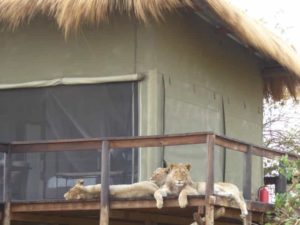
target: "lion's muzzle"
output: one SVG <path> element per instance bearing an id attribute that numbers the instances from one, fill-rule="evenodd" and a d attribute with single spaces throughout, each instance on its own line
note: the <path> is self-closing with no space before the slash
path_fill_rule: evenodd
<path id="1" fill-rule="evenodd" d="M 176 186 L 180 187 L 184 186 L 185 182 L 181 180 L 176 180 L 175 183 Z"/>

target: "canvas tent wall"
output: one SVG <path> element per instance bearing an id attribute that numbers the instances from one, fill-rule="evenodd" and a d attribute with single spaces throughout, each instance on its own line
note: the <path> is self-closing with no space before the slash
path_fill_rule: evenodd
<path id="1" fill-rule="evenodd" d="M 256 57 L 231 40 L 221 35 L 217 35 L 212 27 L 200 18 L 194 15 L 188 14 L 183 19 L 176 16 L 171 17 L 164 24 L 142 27 L 138 28 L 138 41 L 137 46 L 142 46 L 138 49 L 138 71 L 146 71 L 155 67 L 164 85 L 165 100 L 161 106 L 164 110 L 164 122 L 163 133 L 189 132 L 193 131 L 210 130 L 254 143 L 262 144 L 262 101 L 263 97 L 262 88 L 263 84 L 260 75 L 260 66 Z M 242 155 L 237 154 L 227 151 L 225 157 L 221 152 L 217 152 L 216 178 L 220 181 L 224 179 L 242 186 L 242 179 L 236 168 L 242 168 Z M 205 162 L 206 157 L 204 151 L 200 151 L 198 146 L 190 147 L 184 152 L 165 149 L 165 159 L 170 162 L 174 161 L 191 160 L 193 165 L 192 174 L 195 179 L 204 179 L 206 167 Z M 260 159 L 255 159 L 253 167 L 254 191 L 262 181 L 262 167 Z M 196 161 L 199 157 L 203 161 Z"/>
<path id="2" fill-rule="evenodd" d="M 56 28 L 51 21 L 39 18 L 33 21 L 30 25 L 19 28 L 14 33 L 2 31 L 0 39 L 1 50 L 0 55 L 0 81 L 2 85 L 43 80 L 50 80 L 65 77 L 104 77 L 121 76 L 127 74 L 145 74 L 144 80 L 138 81 L 138 119 L 139 135 L 161 134 L 211 130 L 257 144 L 261 144 L 262 116 L 261 108 L 263 95 L 262 80 L 260 76 L 260 68 L 256 57 L 228 38 L 217 34 L 211 26 L 196 15 L 187 13 L 180 15 L 170 13 L 163 24 L 152 23 L 145 26 L 124 16 L 115 17 L 109 24 L 101 25 L 101 29 L 85 28 L 81 34 L 70 38 L 66 41 L 63 36 Z M 146 151 L 140 152 L 139 177 L 146 180 L 154 168 L 161 165 L 163 158 L 169 162 L 176 161 L 187 161 L 193 164 L 192 176 L 196 180 L 204 179 L 206 158 L 199 146 L 187 147 L 184 157 L 178 150 L 162 149 L 158 151 Z M 241 185 L 242 180 L 239 172 L 242 167 L 241 163 L 242 156 L 233 155 L 228 151 L 224 156 L 221 151 L 216 153 L 216 173 L 217 180 L 224 180 Z M 255 159 L 253 163 L 253 185 L 256 189 L 262 183 L 262 166 L 260 160 Z"/>

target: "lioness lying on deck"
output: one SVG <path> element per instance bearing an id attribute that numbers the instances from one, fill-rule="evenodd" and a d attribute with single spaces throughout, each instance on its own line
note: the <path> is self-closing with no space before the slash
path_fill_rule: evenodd
<path id="1" fill-rule="evenodd" d="M 189 164 L 184 164 L 181 163 L 177 164 L 171 164 L 169 167 L 169 172 L 166 178 L 165 184 L 156 191 L 155 190 L 154 196 L 156 200 L 156 204 L 157 208 L 162 208 L 163 206 L 163 197 L 165 197 L 168 195 L 174 194 L 178 195 L 178 202 L 180 207 L 182 208 L 186 207 L 188 203 L 187 198 L 188 195 L 197 195 L 198 193 L 196 189 L 192 186 L 193 184 L 192 180 L 189 174 L 189 169 L 190 171 L 191 165 Z"/>
<path id="2" fill-rule="evenodd" d="M 239 207 L 241 211 L 241 218 L 245 218 L 248 214 L 248 212 L 246 204 L 242 194 L 239 190 L 237 186 L 231 183 L 218 182 L 214 184 L 214 194 L 220 196 L 227 197 L 235 200 L 239 206 Z M 204 195 L 206 191 L 206 182 L 194 182 L 193 185 L 194 188 L 197 189 L 197 190 L 200 195 Z"/>
<path id="3" fill-rule="evenodd" d="M 187 203 L 187 195 L 204 195 L 206 190 L 206 182 L 193 182 L 189 174 L 189 171 L 191 167 L 190 164 L 171 164 L 169 167 L 169 174 L 167 175 L 166 182 L 162 187 L 155 192 L 154 196 L 157 202 L 157 208 L 162 208 L 163 204 L 163 198 L 169 194 L 180 194 L 178 199 L 180 208 L 186 207 Z M 244 218 L 248 213 L 245 201 L 237 186 L 235 184 L 219 182 L 214 184 L 214 194 L 217 195 L 227 197 L 235 200 L 238 204 L 241 210 L 241 217 Z"/>
<path id="4" fill-rule="evenodd" d="M 160 208 L 163 206 L 163 196 L 166 196 L 165 190 L 157 192 L 158 188 L 163 186 L 165 184 L 167 176 L 171 169 L 171 165 L 167 168 L 159 168 L 155 170 L 151 178 L 147 181 L 140 182 L 128 185 L 110 185 L 110 192 L 111 196 L 122 198 L 142 197 L 154 195 L 157 202 L 157 207 Z M 178 190 L 181 189 L 182 181 L 178 180 L 185 180 L 188 185 L 192 187 L 192 189 L 185 190 L 180 196 L 179 201 L 180 207 L 185 207 L 187 204 L 187 200 L 186 195 L 194 194 L 205 195 L 206 183 L 204 182 L 193 182 L 189 176 L 189 172 L 190 166 L 187 164 L 182 164 L 181 168 L 182 167 L 186 167 L 187 172 L 179 174 L 183 177 L 176 179 L 180 176 L 174 174 L 168 178 L 169 183 L 174 184 L 170 187 L 175 187 L 175 189 L 171 188 L 171 193 L 178 194 Z M 101 184 L 84 186 L 83 181 L 78 181 L 76 185 L 69 190 L 64 196 L 66 200 L 93 199 L 99 197 L 101 190 Z M 229 183 L 225 183 L 219 182 L 214 184 L 214 188 L 215 190 L 214 194 L 231 198 L 235 200 L 238 204 L 241 210 L 241 217 L 245 217 L 248 213 L 244 199 L 236 185 Z M 176 187 L 175 183 L 179 184 L 179 188 Z M 173 164 L 174 169 L 177 164 Z M 191 190 L 191 193 L 188 191 Z"/>
<path id="5" fill-rule="evenodd" d="M 114 197 L 119 198 L 148 197 L 152 196 L 157 189 L 164 184 L 168 173 L 169 168 L 157 168 L 153 173 L 151 177 L 148 181 L 144 181 L 131 184 L 114 185 L 110 185 L 109 189 L 110 191 L 110 195 Z M 69 191 L 64 194 L 64 198 L 67 200 L 76 200 L 85 199 L 85 200 L 98 198 L 100 196 L 101 188 L 101 184 L 89 185 L 85 186 L 83 180 L 78 180 L 74 187 L 72 187 Z"/>

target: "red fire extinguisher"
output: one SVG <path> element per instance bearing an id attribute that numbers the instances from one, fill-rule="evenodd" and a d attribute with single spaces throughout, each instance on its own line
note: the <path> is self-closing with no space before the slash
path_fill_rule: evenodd
<path id="1" fill-rule="evenodd" d="M 259 201 L 266 203 L 269 203 L 269 191 L 267 186 L 263 186 L 259 188 L 258 191 L 258 195 Z"/>

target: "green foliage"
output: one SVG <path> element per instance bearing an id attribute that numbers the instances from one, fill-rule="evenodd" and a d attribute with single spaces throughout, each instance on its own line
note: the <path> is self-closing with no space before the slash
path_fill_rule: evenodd
<path id="1" fill-rule="evenodd" d="M 280 174 L 284 175 L 287 179 L 289 182 L 292 179 L 294 170 L 295 170 L 296 166 L 295 161 L 291 161 L 289 160 L 287 155 L 283 156 L 280 160 L 279 166 L 280 165 L 278 169 Z"/>
<path id="2" fill-rule="evenodd" d="M 300 104 L 291 100 L 287 100 L 279 102 L 275 102 L 270 99 L 266 99 L 264 103 L 264 131 L 263 135 L 264 139 L 264 143 L 267 147 L 279 150 L 283 152 L 291 152 L 300 155 L 300 125 L 299 127 L 300 116 L 299 112 L 300 108 Z M 277 175 L 279 173 L 286 177 L 290 184 L 286 193 L 277 194 L 275 200 L 274 211 L 267 214 L 267 223 L 264 225 L 300 225 L 300 157 L 296 160 L 289 160 L 287 155 L 276 161 L 268 160 L 264 160 L 265 174 L 270 175 Z"/>
<path id="3" fill-rule="evenodd" d="M 300 225 L 300 159 L 292 161 L 288 159 L 287 155 L 281 158 L 279 162 L 278 170 L 280 174 L 284 175 L 291 183 L 286 193 L 280 193 L 276 194 L 275 203 L 275 208 L 274 212 L 267 214 L 267 221 L 266 225 Z"/>
<path id="4" fill-rule="evenodd" d="M 287 193 L 277 193 L 276 196 L 275 204 L 275 208 L 283 208 L 285 204 L 287 197 Z"/>

